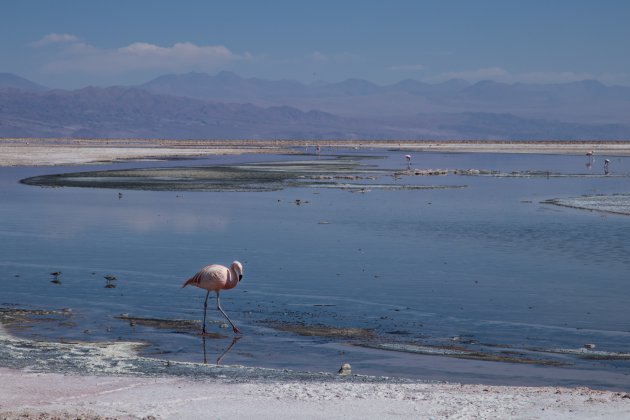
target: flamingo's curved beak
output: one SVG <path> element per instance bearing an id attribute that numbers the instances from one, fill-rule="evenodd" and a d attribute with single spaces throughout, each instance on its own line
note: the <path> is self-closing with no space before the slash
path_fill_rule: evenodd
<path id="1" fill-rule="evenodd" d="M 239 274 L 239 282 L 240 282 L 243 276 L 242 274 Z"/>

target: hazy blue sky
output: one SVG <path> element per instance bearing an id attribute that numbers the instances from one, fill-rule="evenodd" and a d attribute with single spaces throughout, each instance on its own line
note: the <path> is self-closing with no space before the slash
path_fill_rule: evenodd
<path id="1" fill-rule="evenodd" d="M 459 77 L 472 81 L 488 79 L 506 82 L 559 82 L 596 78 L 608 84 L 630 85 L 630 0 L 600 0 L 444 1 L 325 1 L 269 1 L 131 1 L 2 0 L 0 4 L 0 72 L 11 72 L 52 87 L 76 88 L 88 85 L 135 84 L 166 73 L 234 71 L 243 76 L 273 79 L 289 78 L 304 82 L 341 80 L 352 77 L 366 79 L 383 84 L 410 78 L 433 82 Z"/>

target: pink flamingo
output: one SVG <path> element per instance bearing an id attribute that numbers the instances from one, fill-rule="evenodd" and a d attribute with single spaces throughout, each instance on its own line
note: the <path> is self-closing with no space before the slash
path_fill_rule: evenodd
<path id="1" fill-rule="evenodd" d="M 216 291 L 217 310 L 219 310 L 232 326 L 234 333 L 241 333 L 220 306 L 219 294 L 221 290 L 233 289 L 239 283 L 243 276 L 243 268 L 241 262 L 234 261 L 229 268 L 224 266 L 215 264 L 209 265 L 203 268 L 190 278 L 183 283 L 182 287 L 186 287 L 188 284 L 207 290 L 204 306 L 204 313 L 202 334 L 206 334 L 206 327 L 205 329 L 208 298 L 210 291 Z"/>
<path id="2" fill-rule="evenodd" d="M 585 154 L 587 157 L 589 161 L 590 162 L 592 163 L 593 161 L 594 153 L 595 152 L 591 150 L 591 151 L 586 152 Z"/>
<path id="3" fill-rule="evenodd" d="M 594 151 L 591 150 L 591 151 L 586 152 L 587 160 L 586 167 L 589 169 L 591 169 L 594 159 L 593 160 Z"/>

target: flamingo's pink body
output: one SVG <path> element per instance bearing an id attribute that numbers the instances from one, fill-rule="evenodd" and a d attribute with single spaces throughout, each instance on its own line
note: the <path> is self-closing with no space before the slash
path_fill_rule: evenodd
<path id="1" fill-rule="evenodd" d="M 204 316 L 202 333 L 205 333 L 205 321 L 207 309 L 207 302 L 210 291 L 216 291 L 217 308 L 225 317 L 232 326 L 235 333 L 240 333 L 240 331 L 232 322 L 227 315 L 222 309 L 220 305 L 219 296 L 220 291 L 234 288 L 242 278 L 243 274 L 243 268 L 241 262 L 234 261 L 229 268 L 224 266 L 215 264 L 209 265 L 203 268 L 183 283 L 182 288 L 191 285 L 207 290 L 204 306 Z"/>

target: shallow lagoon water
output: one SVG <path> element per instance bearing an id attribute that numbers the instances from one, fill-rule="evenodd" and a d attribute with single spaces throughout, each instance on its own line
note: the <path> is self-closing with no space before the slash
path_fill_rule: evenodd
<path id="1" fill-rule="evenodd" d="M 577 210 L 540 203 L 551 198 L 628 192 L 630 158 L 611 158 L 611 176 L 600 176 L 600 157 L 589 170 L 584 156 L 461 154 L 426 153 L 413 155 L 412 167 L 511 171 L 544 171 L 591 176 L 511 178 L 464 176 L 406 177 L 396 180 L 388 176 L 374 182 L 400 184 L 467 187 L 454 189 L 398 190 L 374 189 L 362 194 L 337 189 L 302 187 L 266 192 L 209 192 L 120 190 L 79 188 L 42 188 L 18 184 L 20 179 L 35 175 L 122 168 L 191 166 L 316 159 L 312 156 L 213 156 L 206 159 L 50 168 L 0 168 L 0 269 L 0 306 L 39 309 L 72 308 L 71 313 L 34 322 L 9 325 L 12 332 L 22 337 L 49 340 L 117 340 L 145 342 L 144 355 L 169 360 L 220 363 L 333 372 L 344 362 L 352 363 L 354 373 L 494 383 L 586 385 L 626 389 L 630 387 L 630 317 L 627 310 L 630 245 L 630 217 Z M 245 279 L 237 288 L 222 294 L 223 307 L 246 334 L 233 344 L 231 330 L 219 328 L 223 321 L 214 309 L 209 309 L 212 335 L 203 341 L 193 330 L 164 323 L 131 322 L 123 317 L 174 320 L 201 320 L 204 291 L 179 286 L 201 266 L 214 262 L 227 264 L 236 258 L 245 264 Z M 343 154 L 374 155 L 368 165 L 405 169 L 404 152 L 349 150 Z M 313 336 L 304 334 L 304 327 L 350 328 L 370 332 L 365 336 L 341 336 L 332 331 Z M 116 288 L 105 288 L 108 273 L 117 276 Z M 60 284 L 51 283 L 53 271 L 61 271 Z M 588 352 L 582 346 L 591 343 L 597 346 Z"/>

